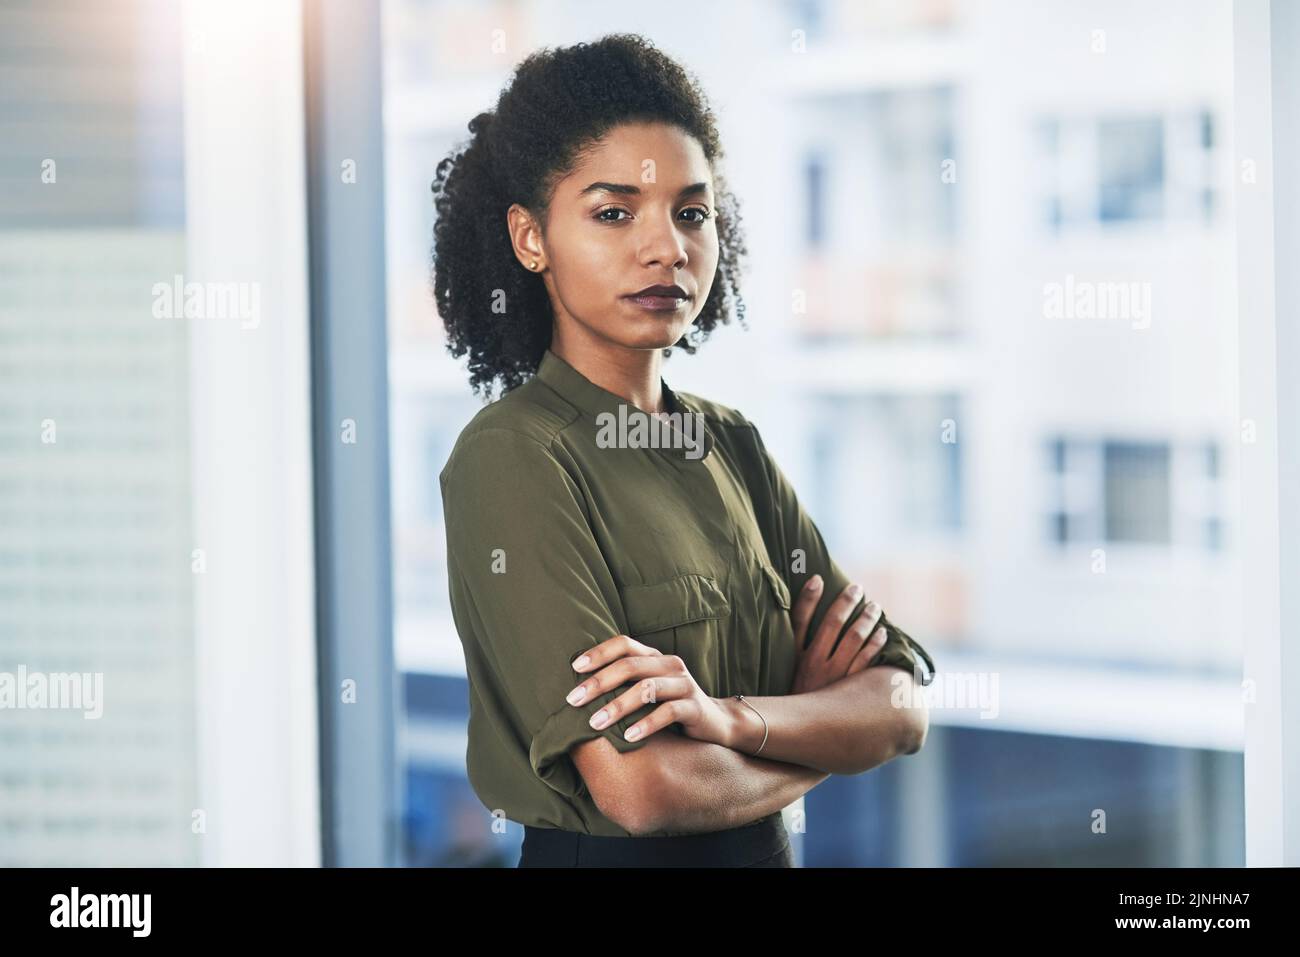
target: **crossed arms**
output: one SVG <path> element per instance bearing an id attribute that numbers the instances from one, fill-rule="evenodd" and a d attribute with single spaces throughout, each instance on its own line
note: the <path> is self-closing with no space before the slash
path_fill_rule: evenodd
<path id="1" fill-rule="evenodd" d="M 796 694 L 747 698 L 764 718 L 740 700 L 726 699 L 676 697 L 689 732 L 699 736 L 651 733 L 644 747 L 622 753 L 604 736 L 575 745 L 570 753 L 600 812 L 633 835 L 718 830 L 743 825 L 786 806 L 833 774 L 857 775 L 899 756 L 919 752 L 928 731 L 928 714 L 907 670 L 891 665 L 865 666 L 881 646 L 866 634 L 880 618 L 870 602 L 836 646 L 835 640 L 857 598 L 851 586 L 830 608 L 812 644 L 802 653 Z M 627 658 L 600 677 L 599 668 L 587 668 L 592 692 L 617 687 L 634 667 L 627 662 L 644 660 L 643 673 L 652 674 L 655 660 Z M 800 647 L 818 596 L 815 585 L 805 588 L 792 614 Z M 637 705 L 616 699 L 607 708 L 633 710 Z M 660 725 L 679 717 L 666 707 Z M 685 674 L 678 662 L 675 670 L 661 668 L 658 674 Z M 710 711 L 710 718 L 695 719 L 699 707 Z M 899 689 L 909 706 L 896 706 Z M 762 757 L 752 756 L 762 744 Z M 656 721 L 653 714 L 640 725 Z"/>

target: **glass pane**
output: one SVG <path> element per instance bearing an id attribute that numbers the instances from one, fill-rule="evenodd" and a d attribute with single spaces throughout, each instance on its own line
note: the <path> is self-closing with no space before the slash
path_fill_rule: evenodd
<path id="1" fill-rule="evenodd" d="M 1151 219 L 1162 216 L 1164 183 L 1163 128 L 1159 117 L 1102 121 L 1098 128 L 1100 215 L 1102 221 Z"/>
<path id="2" fill-rule="evenodd" d="M 0 3 L 0 436 L 0 679 L 17 674 L 14 690 L 31 704 L 38 687 L 67 673 L 91 696 L 0 712 L 0 865 L 195 865 L 199 846 L 189 824 L 197 802 L 193 676 L 188 323 L 152 317 L 151 287 L 185 271 L 185 234 L 180 6 L 169 2 L 73 2 L 57 4 Z"/>
<path id="3" fill-rule="evenodd" d="M 805 178 L 811 181 L 804 200 L 811 225 L 805 244 L 795 248 L 798 288 L 806 293 L 809 308 L 796 314 L 797 330 L 808 340 L 844 342 L 881 337 L 948 337 L 961 331 L 956 285 L 957 191 L 952 188 L 957 162 L 953 91 L 947 87 L 827 96 L 795 100 L 795 136 L 814 145 L 815 159 L 805 159 Z"/>
<path id="4" fill-rule="evenodd" d="M 1107 443 L 1105 449 L 1106 538 L 1111 541 L 1165 544 L 1170 541 L 1170 454 L 1167 445 Z"/>
<path id="5" fill-rule="evenodd" d="M 564 0 L 544 6 L 440 0 L 385 0 L 386 103 L 394 436 L 396 548 L 407 716 L 408 861 L 513 864 L 518 830 L 495 833 L 463 775 L 466 684 L 453 659 L 460 652 L 445 607 L 439 518 L 428 497 L 448 441 L 473 412 L 463 372 L 444 357 L 427 277 L 433 169 L 527 53 L 636 27 L 695 72 L 717 107 L 729 178 L 744 207 L 752 269 L 745 282 L 750 332 L 732 330 L 664 366 L 668 382 L 738 408 L 757 424 L 842 566 L 937 656 L 938 666 L 1052 681 L 1024 715 L 943 727 L 941 766 L 943 794 L 918 793 L 893 766 L 810 793 L 806 863 L 1240 863 L 1240 840 L 1200 841 L 1184 826 L 1165 827 L 1168 783 L 1201 766 L 1230 779 L 1236 762 L 1207 758 L 1223 745 L 1221 725 L 1169 675 L 1194 675 L 1231 693 L 1240 677 L 1240 638 L 1226 613 L 1186 617 L 1189 601 L 1230 609 L 1233 516 L 1203 509 L 1173 526 L 1174 502 L 1232 501 L 1232 462 L 1211 451 L 1183 470 L 1182 435 L 1234 449 L 1222 415 L 1235 391 L 1235 364 L 1221 332 L 1233 308 L 1232 224 L 1206 215 L 1234 184 L 1222 133 L 1232 124 L 1231 0 L 1195 0 L 1186 19 L 1140 6 L 1108 11 L 1103 54 L 1081 3 L 819 0 L 662 4 L 635 26 L 609 6 Z M 1102 845 L 1066 833 L 1071 789 L 1032 788 L 1065 755 L 1090 767 L 1122 767 L 1095 782 L 1144 832 Z M 1047 318 L 1042 303 L 1045 284 L 1103 295 L 1113 284 L 1144 283 L 1153 291 L 1149 327 L 1128 318 Z M 1202 803 L 1217 835 L 1240 830 L 1234 791 L 1217 785 L 1193 793 L 1181 813 Z M 1097 707 L 1119 682 L 1134 682 L 1130 717 L 1117 720 Z M 1006 768 L 971 789 L 966 771 L 993 756 Z M 950 826 L 938 829 L 914 807 L 937 807 Z M 1152 743 L 1175 732 L 1197 748 Z M 464 38 L 504 36 L 504 48 Z"/>

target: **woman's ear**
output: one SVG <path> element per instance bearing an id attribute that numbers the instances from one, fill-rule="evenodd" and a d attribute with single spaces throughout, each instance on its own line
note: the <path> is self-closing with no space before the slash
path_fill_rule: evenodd
<path id="1" fill-rule="evenodd" d="M 546 269 L 545 253 L 541 240 L 541 233 L 534 215 L 519 203 L 513 203 L 507 211 L 508 229 L 516 257 L 524 267 L 534 272 L 540 273 Z"/>

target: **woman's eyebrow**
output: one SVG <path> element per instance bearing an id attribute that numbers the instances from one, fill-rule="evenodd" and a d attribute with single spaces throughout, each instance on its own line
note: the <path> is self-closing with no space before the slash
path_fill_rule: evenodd
<path id="1" fill-rule="evenodd" d="M 600 181 L 592 183 L 580 191 L 579 197 L 592 192 L 606 192 L 627 195 L 638 195 L 642 192 L 638 186 L 627 184 L 619 184 Z M 710 184 L 703 182 L 698 182 L 687 186 L 679 191 L 677 198 L 681 199 L 689 195 L 706 195 Z"/>

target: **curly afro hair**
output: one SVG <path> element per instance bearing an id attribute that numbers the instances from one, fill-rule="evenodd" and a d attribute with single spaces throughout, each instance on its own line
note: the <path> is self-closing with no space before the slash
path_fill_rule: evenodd
<path id="1" fill-rule="evenodd" d="M 469 356 L 470 385 L 475 393 L 490 400 L 497 385 L 506 393 L 534 374 L 551 340 L 553 312 L 542 278 L 518 263 L 508 230 L 506 211 L 516 201 L 533 213 L 544 232 L 554 185 L 573 170 L 582 153 L 620 123 L 660 121 L 673 124 L 698 141 L 714 173 L 719 260 L 710 294 L 690 330 L 673 347 L 692 353 L 718 323 L 728 323 L 732 310 L 742 326 L 746 323 L 737 280 L 745 250 L 736 198 L 725 188 L 717 166 L 723 152 L 713 116 L 696 81 L 678 64 L 637 34 L 611 34 L 589 43 L 537 50 L 520 62 L 493 110 L 478 114 L 467 124 L 472 137 L 440 161 L 432 187 L 436 216 L 432 257 L 433 293 L 453 357 Z M 492 310 L 503 294 L 510 307 L 505 313 Z"/>

